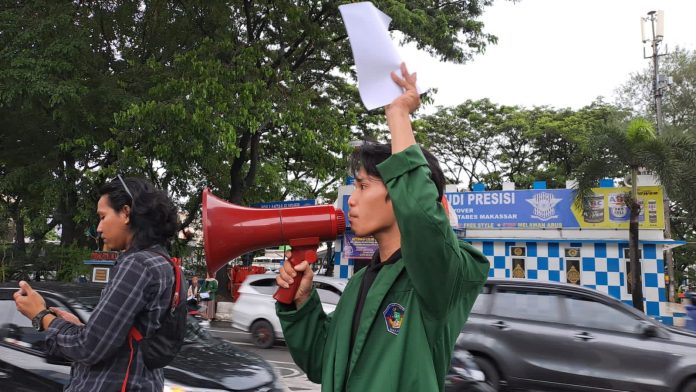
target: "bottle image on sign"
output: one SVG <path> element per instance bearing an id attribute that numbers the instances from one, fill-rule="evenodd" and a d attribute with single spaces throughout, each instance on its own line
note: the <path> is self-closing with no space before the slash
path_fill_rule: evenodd
<path id="1" fill-rule="evenodd" d="M 652 200 L 648 200 L 648 217 L 649 223 L 654 224 L 658 223 L 657 222 L 657 200 L 651 199 Z"/>
<path id="2" fill-rule="evenodd" d="M 611 222 L 625 222 L 629 220 L 630 216 L 630 211 L 625 201 L 625 193 L 610 193 L 608 196 L 609 218 Z"/>
<path id="3" fill-rule="evenodd" d="M 583 220 L 587 223 L 600 223 L 604 221 L 604 196 L 601 194 L 592 194 L 592 195 L 584 197 L 583 204 L 584 204 L 583 213 Z"/>

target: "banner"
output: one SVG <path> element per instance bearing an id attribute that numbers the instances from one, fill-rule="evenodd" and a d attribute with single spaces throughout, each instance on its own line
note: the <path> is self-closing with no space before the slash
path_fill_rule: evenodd
<path id="1" fill-rule="evenodd" d="M 378 245 L 376 241 L 373 237 L 357 237 L 352 233 L 346 232 L 344 236 L 343 251 L 346 258 L 357 259 L 371 259 L 376 250 L 378 249 Z"/>
<path id="2" fill-rule="evenodd" d="M 250 205 L 250 207 L 257 208 L 269 209 L 280 208 L 290 208 L 308 206 L 315 206 L 315 199 L 307 199 L 305 200 L 297 200 L 279 201 L 264 203 L 255 203 Z"/>
<path id="3" fill-rule="evenodd" d="M 575 191 L 571 189 L 550 189 L 446 193 L 447 200 L 458 216 L 458 228 L 499 228 L 532 229 L 567 228 L 607 229 L 628 228 L 629 224 L 630 212 L 624 201 L 626 195 L 630 193 L 630 188 L 594 188 L 592 194 L 583 201 L 585 207 L 583 211 L 575 206 Z M 639 219 L 640 229 L 664 229 L 664 223 L 662 190 L 657 186 L 639 187 L 638 192 L 639 203 L 642 207 Z"/>

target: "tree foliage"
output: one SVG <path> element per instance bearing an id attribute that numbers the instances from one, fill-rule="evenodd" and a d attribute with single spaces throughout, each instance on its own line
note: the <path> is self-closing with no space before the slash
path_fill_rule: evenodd
<path id="1" fill-rule="evenodd" d="M 202 1 L 12 0 L 0 3 L 0 210 L 13 221 L 17 254 L 26 253 L 25 235 L 39 243 L 53 228 L 60 228 L 61 243 L 86 245 L 90 237 L 82 234 L 94 227 L 95 188 L 117 174 L 144 176 L 169 193 L 187 214 L 184 227 L 197 218 L 202 186 L 210 186 L 217 194 L 239 204 L 293 198 L 331 199 L 346 170 L 344 162 L 351 139 L 372 137 L 377 131 L 382 116 L 366 112 L 358 98 L 349 42 L 337 8 L 341 1 Z M 393 17 L 392 28 L 401 32 L 398 36 L 447 61 L 464 62 L 496 41 L 477 19 L 492 0 L 457 2 L 384 0 L 374 4 Z"/>
<path id="2" fill-rule="evenodd" d="M 503 182 L 514 182 L 518 188 L 529 188 L 535 180 L 546 180 L 549 187 L 562 188 L 574 169 L 584 161 L 588 152 L 586 148 L 593 131 L 624 115 L 617 109 L 602 102 L 596 102 L 577 111 L 544 107 L 528 109 L 499 105 L 485 100 L 469 101 L 452 108 L 439 108 L 436 113 L 421 118 L 416 124 L 419 141 L 431 149 L 441 161 L 450 182 L 467 186 L 477 182 L 483 182 L 491 189 L 500 189 Z"/>

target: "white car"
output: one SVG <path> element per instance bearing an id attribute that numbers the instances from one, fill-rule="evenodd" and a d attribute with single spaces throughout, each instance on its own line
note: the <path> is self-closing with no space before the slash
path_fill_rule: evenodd
<path id="1" fill-rule="evenodd" d="M 239 288 L 239 296 L 233 307 L 232 327 L 251 333 L 254 344 L 261 348 L 270 348 L 276 340 L 284 338 L 279 319 L 276 315 L 275 306 L 276 301 L 273 297 L 278 288 L 276 281 L 276 274 L 267 274 L 249 275 Z M 315 275 L 314 280 L 314 285 L 321 300 L 322 306 L 326 313 L 333 312 L 348 281 L 347 280 Z"/>

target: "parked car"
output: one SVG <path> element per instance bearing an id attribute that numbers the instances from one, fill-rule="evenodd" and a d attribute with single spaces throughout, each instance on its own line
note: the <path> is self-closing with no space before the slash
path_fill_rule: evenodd
<path id="1" fill-rule="evenodd" d="M 468 321 L 458 339 L 455 350 L 469 350 L 493 387 L 555 391 L 661 391 L 696 392 L 696 334 L 680 329 L 666 326 L 616 299 L 597 291 L 575 285 L 526 280 L 504 280 L 490 279 L 477 300 Z"/>
<path id="2" fill-rule="evenodd" d="M 253 353 L 245 351 L 226 341 L 210 336 L 193 317 L 188 317 L 184 347 L 180 353 L 169 366 L 164 368 L 165 391 L 286 391 L 271 365 Z M 45 351 L 44 332 L 38 332 L 31 326 L 31 322 L 17 311 L 11 295 L 18 289 L 17 283 L 1 283 L 0 288 L 0 375 L 2 390 L 15 391 L 62 391 L 70 377 L 70 363 L 64 359 L 47 356 Z M 48 282 L 35 282 L 31 286 L 42 294 L 48 306 L 58 307 L 73 312 L 85 323 L 98 301 L 104 285 Z"/>
<path id="3" fill-rule="evenodd" d="M 276 274 L 265 274 L 249 275 L 239 288 L 239 297 L 233 306 L 232 327 L 251 333 L 254 344 L 261 348 L 271 348 L 276 340 L 284 339 L 279 319 L 276 315 L 275 306 L 276 301 L 273 297 L 278 288 L 276 282 Z M 347 280 L 315 275 L 314 284 L 320 298 L 325 313 L 333 312 L 347 283 Z"/>

